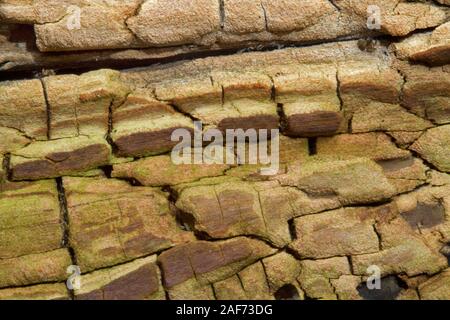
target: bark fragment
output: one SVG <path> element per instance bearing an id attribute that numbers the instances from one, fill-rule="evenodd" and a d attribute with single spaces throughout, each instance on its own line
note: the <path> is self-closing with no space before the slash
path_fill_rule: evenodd
<path id="1" fill-rule="evenodd" d="M 107 266 L 112 266 L 167 249 L 175 245 L 194 240 L 192 234 L 178 228 L 174 217 L 169 206 L 167 195 L 157 189 L 142 187 L 133 187 L 123 181 L 111 180 L 104 178 L 63 178 L 66 193 L 69 219 L 70 242 L 76 254 L 78 263 L 83 273 Z"/>

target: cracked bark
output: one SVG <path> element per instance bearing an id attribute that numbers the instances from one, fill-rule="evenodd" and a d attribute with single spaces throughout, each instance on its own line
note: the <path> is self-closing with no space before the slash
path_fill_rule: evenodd
<path id="1" fill-rule="evenodd" d="M 368 264 L 381 264 L 385 277 L 399 277 L 405 281 L 404 297 L 422 299 L 448 297 L 448 262 L 441 245 L 448 242 L 449 226 L 444 220 L 411 226 L 426 211 L 441 210 L 448 216 L 449 173 L 445 141 L 450 141 L 447 86 L 448 66 L 445 38 L 446 20 L 439 16 L 449 8 L 443 3 L 418 7 L 428 20 L 426 24 L 413 13 L 411 22 L 395 23 L 416 4 L 398 2 L 386 14 L 395 22 L 383 25 L 384 35 L 368 33 L 355 24 L 350 31 L 329 35 L 330 28 L 310 36 L 324 22 L 302 19 L 299 23 L 287 9 L 280 13 L 275 5 L 255 0 L 257 17 L 246 25 L 235 25 L 229 0 L 214 0 L 213 29 L 192 27 L 200 32 L 192 38 L 181 36 L 175 24 L 173 44 L 152 42 L 151 27 L 136 32 L 133 20 L 154 17 L 146 11 L 147 1 L 139 1 L 119 25 L 134 35 L 131 43 L 125 42 L 110 52 L 78 42 L 73 49 L 95 49 L 91 52 L 39 53 L 30 46 L 16 46 L 13 37 L 0 38 L 5 55 L 0 54 L 0 73 L 20 81 L 0 83 L 0 132 L 5 132 L 5 141 L 0 146 L 0 207 L 11 220 L 0 221 L 0 245 L 9 256 L 0 256 L 0 298 L 32 297 L 39 291 L 44 297 L 67 298 L 63 284 L 66 264 L 82 264 L 83 277 L 95 285 L 70 294 L 69 298 L 104 299 L 108 297 L 166 299 L 201 297 L 217 299 L 227 291 L 248 295 L 250 291 L 265 293 L 255 298 L 274 298 L 284 286 L 294 286 L 301 297 L 361 298 L 357 291 Z M 138 140 L 158 142 L 167 138 L 175 127 L 189 126 L 196 120 L 225 129 L 228 124 L 281 128 L 281 139 L 282 169 L 274 178 L 258 177 L 258 167 L 229 166 L 212 169 L 203 166 L 169 169 L 170 148 L 138 145 L 132 152 L 119 149 Z M 63 242 L 54 248 L 51 236 L 40 232 L 25 234 L 21 225 L 12 224 L 37 209 L 41 218 L 53 209 L 31 204 L 36 191 L 55 194 Z M 347 0 L 316 2 L 327 7 L 314 15 L 328 21 L 336 17 L 339 25 L 348 15 Z M 346 115 L 341 124 L 334 118 L 304 116 L 310 98 L 317 105 L 333 105 L 319 111 Z M 49 263 L 46 257 L 51 257 L 49 270 L 59 271 L 41 279 L 21 261 L 35 259 L 36 263 Z M 7 229 L 35 238 L 28 247 L 14 247 Z M 37 74 L 39 84 L 23 79 L 37 77 L 17 70 L 38 70 L 43 67 L 56 67 L 58 75 Z M 151 279 L 152 285 L 138 290 L 116 291 L 116 285 L 134 289 L 137 279 Z M 54 29 L 67 15 L 57 15 L 54 19 L 34 23 Z M 309 262 L 316 263 L 314 274 L 301 279 L 296 270 L 306 271 Z M 10 277 L 11 266 L 27 274 L 27 279 Z M 122 72 L 96 71 L 107 65 L 117 67 Z M 258 109 L 254 114 L 248 114 L 241 101 Z M 364 5 L 355 7 L 354 23 L 363 12 Z M 170 128 L 161 134 L 162 119 L 169 119 Z M 366 49 L 357 41 L 374 35 Z M 218 206 L 216 225 L 211 223 L 214 204 Z M 302 125 L 289 133 L 288 124 L 293 121 Z M 190 271 L 177 269 L 185 259 Z M 241 257 L 246 249 L 258 255 Z M 64 42 L 59 46 L 45 49 L 66 50 Z M 50 85 L 57 80 L 67 84 L 61 87 Z M 309 280 L 319 281 L 314 289 L 309 285 Z M 73 115 L 67 115 L 68 106 L 75 109 Z M 313 233 L 308 227 L 321 226 Z M 55 177 L 56 186 L 47 185 Z M 113 223 L 100 221 L 107 216 Z M 187 276 L 177 283 L 179 274 Z M 261 113 L 272 118 L 257 118 Z M 19 60 L 10 58 L 20 52 Z M 169 243 L 159 243 L 164 236 Z M 340 270 L 335 275 L 328 268 Z M 82 242 L 91 236 L 94 241 Z"/>

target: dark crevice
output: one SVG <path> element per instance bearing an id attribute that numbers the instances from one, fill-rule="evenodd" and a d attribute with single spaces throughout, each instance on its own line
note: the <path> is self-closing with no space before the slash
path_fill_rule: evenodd
<path id="1" fill-rule="evenodd" d="M 161 279 L 161 283 L 165 293 L 165 296 L 166 300 L 171 300 L 169 294 L 169 293 L 165 285 L 164 278 L 165 280 L 164 268 L 163 268 L 159 259 L 157 259 L 156 262 L 158 268 L 160 272 Z"/>
<path id="2" fill-rule="evenodd" d="M 236 276 L 242 289 L 244 292 L 246 291 L 245 288 L 243 281 L 239 273 L 240 272 L 236 273 Z"/>
<path id="3" fill-rule="evenodd" d="M 273 249 L 278 250 L 278 251 L 283 249 L 287 251 L 288 253 L 288 248 L 280 247 L 276 246 L 271 240 L 265 237 L 255 234 L 251 234 L 245 233 L 227 236 L 221 237 L 213 237 L 211 236 L 206 232 L 193 229 L 194 234 L 198 240 L 200 240 L 212 242 L 220 242 L 243 237 L 250 239 L 255 240 L 262 242 L 266 245 Z M 289 252 L 290 254 L 294 255 L 293 253 Z"/>
<path id="4" fill-rule="evenodd" d="M 401 146 L 401 145 L 397 140 L 392 134 L 392 133 L 396 133 L 394 132 L 385 132 L 385 134 L 395 146 L 399 149 L 408 149 L 406 148 Z M 413 144 L 417 139 L 415 141 L 410 144 L 409 145 Z M 399 131 L 395 131 L 397 132 Z"/>
<path id="5" fill-rule="evenodd" d="M 21 44 L 25 44 L 26 50 L 38 50 L 36 44 L 36 38 L 34 28 L 32 25 L 18 24 L 8 24 L 7 27 L 9 32 L 8 41 L 17 45 Z"/>
<path id="6" fill-rule="evenodd" d="M 279 128 L 280 132 L 284 132 L 286 130 L 287 126 L 287 117 L 285 113 L 284 112 L 283 104 L 279 103 L 277 105 L 277 115 L 278 113 L 280 123 Z M 272 92 L 273 96 L 275 94 L 275 90 L 273 90 Z M 274 97 L 273 100 L 275 100 Z"/>
<path id="7" fill-rule="evenodd" d="M 281 103 L 277 103 L 276 100 L 277 102 L 276 96 L 277 96 L 275 84 L 273 77 L 269 75 L 268 77 L 269 77 L 271 84 L 270 100 L 274 103 L 276 104 L 276 111 L 278 116 L 279 122 L 279 131 L 281 132 L 285 131 L 285 130 L 287 126 L 287 118 L 284 112 L 283 104 Z"/>
<path id="8" fill-rule="evenodd" d="M 177 112 L 192 120 L 192 122 L 200 121 L 202 120 L 195 117 L 191 114 L 183 110 L 178 106 L 170 102 L 166 101 L 160 100 L 155 96 L 155 97 L 158 101 L 166 103 L 170 106 Z"/>
<path id="9" fill-rule="evenodd" d="M 169 204 L 172 214 L 175 218 L 177 225 L 181 230 L 186 231 L 193 232 L 195 237 L 199 240 L 205 240 L 206 236 L 201 232 L 197 231 L 195 228 L 195 219 L 192 214 L 181 210 L 176 205 L 177 200 L 179 195 L 178 192 L 169 186 L 162 187 L 162 191 L 168 193 L 168 198 Z"/>
<path id="10" fill-rule="evenodd" d="M 292 255 L 295 259 L 300 261 L 306 259 L 303 257 L 296 251 L 295 250 L 288 246 L 287 246 L 283 248 L 284 251 L 289 254 Z"/>
<path id="11" fill-rule="evenodd" d="M 339 77 L 339 72 L 340 71 L 336 70 L 336 94 L 338 98 L 340 105 L 340 111 L 343 111 L 344 109 L 344 103 L 343 99 L 341 95 L 341 85 Z"/>
<path id="12" fill-rule="evenodd" d="M 348 121 L 348 133 L 353 133 L 353 116 L 352 114 Z"/>
<path id="13" fill-rule="evenodd" d="M 276 300 L 300 300 L 300 296 L 298 291 L 296 287 L 294 285 L 290 284 L 285 284 L 287 285 L 284 285 L 280 288 L 274 293 L 274 296 Z"/>
<path id="14" fill-rule="evenodd" d="M 420 184 L 413 189 L 411 190 L 407 190 L 403 192 L 400 192 L 395 195 L 395 198 L 397 198 L 401 196 L 401 195 L 410 194 L 411 194 L 421 189 L 425 188 L 431 185 L 428 183 L 424 183 Z"/>
<path id="15" fill-rule="evenodd" d="M 118 153 L 118 148 L 116 144 L 114 142 L 111 135 L 112 135 L 113 129 L 113 101 L 111 101 L 111 102 L 108 109 L 108 130 L 106 136 L 106 140 L 111 147 L 113 155 Z"/>
<path id="16" fill-rule="evenodd" d="M 341 11 L 341 9 L 335 2 L 335 0 L 329 0 L 330 4 L 334 6 L 335 7 L 337 11 Z"/>
<path id="17" fill-rule="evenodd" d="M 189 53 L 177 54 L 172 56 L 160 58 L 136 59 L 128 59 L 116 60 L 112 58 L 99 61 L 81 61 L 75 62 L 69 65 L 63 63 L 51 65 L 28 65 L 8 70 L 0 70 L 0 79 L 17 80 L 36 79 L 42 77 L 42 72 L 43 68 L 51 68 L 56 75 L 69 74 L 79 75 L 87 72 L 104 68 L 109 68 L 122 71 L 132 70 L 138 68 L 143 68 L 166 64 L 174 63 L 201 58 L 213 57 L 227 55 L 237 54 L 243 48 L 238 46 L 234 48 L 211 50 L 205 50 L 201 47 L 197 47 L 197 51 Z M 55 57 L 65 55 L 73 56 L 74 55 L 100 54 L 121 52 L 125 50 L 106 49 L 95 51 L 70 51 L 64 52 L 46 53 L 46 56 Z M 276 49 L 276 45 L 269 45 L 272 49 Z M 141 49 L 136 51 L 144 51 L 152 49 Z"/>
<path id="18" fill-rule="evenodd" d="M 400 92 L 398 97 L 399 101 L 399 105 L 401 106 L 404 111 L 416 117 L 429 122 L 434 126 L 440 125 L 433 120 L 428 118 L 426 114 L 427 110 L 425 109 L 424 108 L 425 114 L 425 116 L 423 117 L 411 111 L 409 107 L 404 103 L 404 89 L 406 84 L 408 80 L 406 75 L 401 69 L 397 67 L 398 68 L 394 68 L 401 77 L 402 79 L 402 83 L 400 88 Z M 427 130 L 422 130 L 425 131 Z"/>
<path id="19" fill-rule="evenodd" d="M 355 274 L 354 272 L 353 265 L 352 256 L 347 256 L 348 263 L 349 265 L 350 272 L 353 276 Z"/>
<path id="20" fill-rule="evenodd" d="M 266 267 L 261 258 L 260 260 L 258 260 L 262 267 L 264 274 L 265 281 L 268 289 L 269 287 L 270 289 L 270 284 L 268 279 L 268 275 Z"/>
<path id="21" fill-rule="evenodd" d="M 113 179 L 121 180 L 126 182 L 131 186 L 135 187 L 139 187 L 144 186 L 141 182 L 134 178 L 122 177 L 116 177 Z"/>
<path id="22" fill-rule="evenodd" d="M 45 285 L 62 284 L 66 284 L 65 282 L 57 281 L 45 281 L 44 279 L 44 281 L 36 283 L 31 283 L 22 285 L 18 285 L 6 286 L 0 288 L 0 290 L 16 289 L 25 288 L 31 288 L 38 285 Z M 71 297 L 70 297 L 71 299 L 73 298 Z"/>
<path id="23" fill-rule="evenodd" d="M 226 0 L 219 0 L 219 7 L 220 13 L 219 11 L 220 21 L 220 26 L 222 30 L 224 29 L 225 25 L 225 21 L 226 17 L 225 12 L 225 6 L 224 1 Z"/>
<path id="24" fill-rule="evenodd" d="M 113 165 L 106 165 L 99 168 L 104 172 L 104 173 L 106 177 L 110 179 L 111 178 L 112 178 Z"/>
<path id="25" fill-rule="evenodd" d="M 334 280 L 330 278 L 326 279 L 328 280 L 329 284 L 333 291 L 333 293 L 335 296 L 337 300 L 341 300 L 335 286 L 334 287 L 332 280 Z"/>
<path id="26" fill-rule="evenodd" d="M 110 68 L 121 71 L 131 71 L 137 68 L 145 68 L 165 64 L 178 63 L 184 61 L 202 58 L 234 55 L 244 51 L 247 52 L 265 52 L 277 50 L 281 48 L 302 48 L 331 43 L 353 41 L 361 39 L 362 35 L 355 36 L 346 36 L 333 39 L 323 39 L 307 41 L 301 43 L 290 41 L 273 41 L 264 43 L 246 42 L 234 45 L 233 47 L 209 50 L 199 46 L 192 46 L 192 52 L 184 53 L 161 58 L 135 59 L 130 59 L 116 60 L 112 58 L 98 61 L 79 61 L 67 65 L 63 63 L 52 65 L 41 64 L 32 66 L 28 65 L 9 70 L 4 70 L 0 71 L 0 79 L 19 80 L 41 78 L 43 68 L 51 69 L 57 75 L 70 73 L 76 75 L 103 68 Z M 82 56 L 88 54 L 97 54 L 101 53 L 104 55 L 109 52 L 112 54 L 118 52 L 125 51 L 116 49 L 104 49 L 106 50 L 88 51 L 70 51 L 50 53 L 46 53 L 46 56 L 53 57 L 68 55 L 71 56 L 75 55 Z M 152 50 L 152 48 L 146 48 L 142 49 L 136 49 L 136 51 L 144 51 Z M 172 47 L 166 47 L 167 51 Z"/>
<path id="27" fill-rule="evenodd" d="M 220 242 L 225 241 L 236 238 L 244 237 L 250 239 L 259 241 L 265 243 L 265 244 L 273 249 L 280 250 L 284 248 L 278 247 L 269 239 L 256 234 L 246 234 L 246 233 L 228 236 L 220 237 L 213 237 L 206 232 L 204 231 L 200 231 L 194 228 L 192 230 L 194 234 L 198 240 L 213 242 Z"/>
<path id="28" fill-rule="evenodd" d="M 297 235 L 294 218 L 288 221 L 289 230 L 292 242 L 293 241 L 297 239 Z"/>
<path id="29" fill-rule="evenodd" d="M 448 262 L 449 267 L 450 265 L 450 242 L 449 242 L 441 248 L 440 253 L 446 257 Z"/>
<path id="30" fill-rule="evenodd" d="M 357 288 L 359 295 L 365 300 L 393 300 L 397 298 L 400 293 L 404 290 L 408 288 L 405 282 L 400 279 L 399 277 L 391 275 L 380 279 L 380 288 L 369 289 L 366 282 L 362 282 Z"/>
<path id="31" fill-rule="evenodd" d="M 385 205 L 390 204 L 392 201 L 392 199 L 388 198 L 390 199 L 379 200 L 381 201 L 367 202 L 359 202 L 358 204 L 354 204 L 342 206 L 342 208 L 362 208 L 360 207 L 376 208 Z M 407 193 L 414 191 L 414 190 L 410 191 L 407 191 L 403 193 L 400 193 L 396 194 L 396 197 L 402 194 Z"/>
<path id="32" fill-rule="evenodd" d="M 271 95 L 270 97 L 271 101 L 276 102 L 276 89 L 275 84 L 273 78 L 274 77 L 269 76 L 271 83 Z M 280 113 L 278 109 L 279 107 L 277 103 L 277 110 L 278 114 Z M 281 107 L 282 109 L 282 104 Z"/>
<path id="33" fill-rule="evenodd" d="M 375 52 L 377 48 L 377 46 L 379 42 L 375 40 L 371 37 L 367 37 L 358 40 L 357 45 L 359 49 L 359 50 L 371 53 Z"/>
<path id="34" fill-rule="evenodd" d="M 313 137 L 314 138 L 308 138 L 308 148 L 309 154 L 310 156 L 317 155 L 317 138 Z"/>
<path id="35" fill-rule="evenodd" d="M 169 196 L 168 200 L 173 203 L 175 203 L 178 199 L 179 195 L 177 191 L 170 186 L 168 184 L 167 186 L 163 186 L 162 189 L 163 191 L 168 193 L 169 195 Z"/>
<path id="36" fill-rule="evenodd" d="M 59 207 L 60 205 L 61 220 L 63 229 L 63 233 L 62 246 L 68 248 L 69 246 L 69 217 L 66 198 L 65 191 L 63 184 L 63 180 L 60 176 L 59 178 L 56 178 L 56 181 L 58 193 Z"/>
<path id="37" fill-rule="evenodd" d="M 137 16 L 141 13 L 143 5 L 145 4 L 146 0 L 140 0 L 140 1 L 132 14 L 127 17 L 126 18 L 124 22 L 124 23 L 128 30 L 134 37 L 136 39 L 139 41 L 140 40 L 130 27 L 129 28 L 128 21 L 129 19 Z"/>
<path id="38" fill-rule="evenodd" d="M 43 94 L 46 106 L 47 128 L 47 139 L 50 140 L 51 138 L 51 124 L 52 112 L 47 92 L 47 88 L 42 78 L 39 78 L 40 81 L 42 86 Z"/>
<path id="39" fill-rule="evenodd" d="M 72 265 L 78 265 L 77 260 L 74 249 L 70 246 L 70 239 L 69 216 L 66 195 L 63 183 L 63 179 L 60 177 L 56 179 L 58 194 L 58 198 L 60 207 L 61 223 L 63 231 L 62 247 L 67 248 L 71 258 Z M 74 290 L 68 289 L 69 294 L 72 300 L 74 299 Z"/>
<path id="40" fill-rule="evenodd" d="M 180 229 L 184 230 L 185 231 L 193 232 L 197 239 L 200 240 L 205 240 L 208 238 L 206 234 L 195 229 L 195 219 L 192 214 L 188 213 L 177 208 L 174 202 L 171 202 L 171 207 L 172 211 L 174 214 L 176 222 Z"/>
<path id="41" fill-rule="evenodd" d="M 264 21 L 265 25 L 265 30 L 269 32 L 270 32 L 269 29 L 268 18 L 266 9 L 263 4 L 264 3 L 261 3 L 261 7 L 263 12 Z"/>
<path id="42" fill-rule="evenodd" d="M 3 157 L 2 168 L 5 174 L 5 176 L 7 180 L 11 180 L 12 174 L 11 170 L 10 169 L 11 154 L 9 153 L 7 153 L 3 155 Z M 1 182 L 1 178 L 0 180 Z"/>
<path id="43" fill-rule="evenodd" d="M 215 290 L 214 284 L 210 284 L 214 299 L 215 300 L 220 300 L 217 298 L 217 294 Z"/>
<path id="44" fill-rule="evenodd" d="M 424 158 L 417 152 L 414 150 L 408 148 L 408 152 L 409 150 L 413 156 L 414 157 L 419 159 L 429 168 L 436 171 L 443 173 L 446 173 L 439 169 L 433 164 Z"/>
<path id="45" fill-rule="evenodd" d="M 379 251 L 382 251 L 383 250 L 382 245 L 382 238 L 380 233 L 378 232 L 377 227 L 375 224 L 372 226 L 375 234 L 376 234 L 378 241 L 379 247 Z"/>
<path id="46" fill-rule="evenodd" d="M 0 63 L 0 70 L 6 66 L 8 64 L 12 62 L 13 61 L 6 60 L 1 62 Z"/>
<path id="47" fill-rule="evenodd" d="M 163 287 L 165 295 L 165 299 L 167 300 L 171 300 L 169 294 L 170 293 L 166 290 L 167 289 Z"/>

